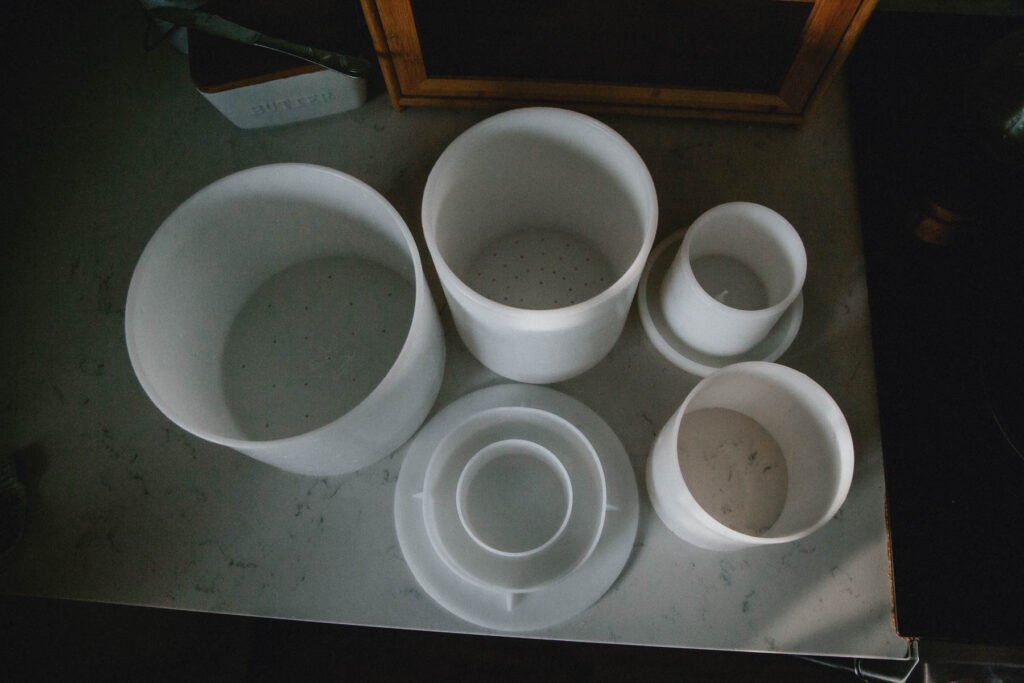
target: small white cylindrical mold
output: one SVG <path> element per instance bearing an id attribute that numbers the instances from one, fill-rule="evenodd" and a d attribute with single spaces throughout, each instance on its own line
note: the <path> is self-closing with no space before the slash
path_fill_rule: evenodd
<path id="1" fill-rule="evenodd" d="M 552 108 L 525 108 L 498 114 L 470 128 L 453 141 L 436 162 L 428 178 L 421 207 L 425 239 L 459 333 L 469 350 L 490 370 L 517 381 L 536 383 L 556 382 L 580 374 L 600 361 L 611 349 L 621 332 L 655 235 L 658 213 L 654 184 L 644 163 L 630 144 L 611 128 L 583 114 Z"/>
<path id="2" fill-rule="evenodd" d="M 522 439 L 508 439 L 486 446 L 472 457 L 460 474 L 456 489 L 456 506 L 461 524 L 473 540 L 490 552 L 512 556 L 524 556 L 538 553 L 558 539 L 568 523 L 572 506 L 572 486 L 565 468 L 551 452 L 538 444 Z"/>
<path id="3" fill-rule="evenodd" d="M 129 357 L 141 385 L 155 405 L 178 426 L 206 440 L 227 446 L 286 471 L 326 477 L 354 471 L 392 453 L 420 427 L 438 394 L 446 355 L 441 327 L 413 237 L 399 214 L 381 195 L 357 179 L 331 169 L 303 164 L 277 164 L 241 171 L 205 187 L 178 207 L 156 231 L 138 261 L 127 296 L 125 326 Z"/>
<path id="4" fill-rule="evenodd" d="M 698 383 L 658 434 L 647 462 L 647 485 L 653 505 L 662 522 L 679 537 L 695 545 L 713 550 L 729 550 L 790 542 L 806 536 L 827 523 L 843 504 L 852 480 L 854 465 L 853 441 L 846 420 L 836 403 L 822 387 L 800 372 L 784 366 L 763 362 L 744 362 L 717 371 Z"/>
<path id="5" fill-rule="evenodd" d="M 432 456 L 424 477 L 423 513 L 428 536 L 437 553 L 451 570 L 473 584 L 489 589 L 522 593 L 538 590 L 569 574 L 589 557 L 599 540 L 604 523 L 607 494 L 603 471 L 597 455 L 587 438 L 574 425 L 548 412 L 524 407 L 505 407 L 482 411 L 459 425 L 440 441 Z"/>
<path id="6" fill-rule="evenodd" d="M 486 387 L 465 395 L 438 411 L 407 445 L 394 494 L 395 532 L 404 558 L 422 590 L 453 615 L 488 629 L 519 632 L 546 628 L 567 621 L 594 604 L 613 585 L 634 550 L 640 507 L 630 458 L 610 426 L 582 402 L 547 387 L 518 383 Z"/>
<path id="7" fill-rule="evenodd" d="M 747 202 L 733 202 L 714 207 L 700 216 L 687 230 L 682 243 L 662 282 L 661 303 L 665 319 L 677 336 L 698 351 L 718 357 L 743 353 L 763 340 L 799 295 L 806 276 L 807 262 L 805 249 L 797 231 L 785 218 L 767 207 Z"/>

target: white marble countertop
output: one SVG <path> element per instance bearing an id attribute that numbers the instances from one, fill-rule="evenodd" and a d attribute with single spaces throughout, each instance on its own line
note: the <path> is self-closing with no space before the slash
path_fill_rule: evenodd
<path id="1" fill-rule="evenodd" d="M 7 184 L 2 260 L 0 455 L 17 453 L 30 470 L 30 514 L 23 542 L 0 566 L 0 592 L 343 623 L 473 633 L 485 632 L 447 613 L 420 590 L 401 556 L 393 527 L 393 497 L 402 451 L 354 475 L 319 480 L 286 474 L 230 450 L 203 442 L 172 425 L 145 397 L 129 366 L 123 335 L 124 298 L 135 261 L 152 232 L 178 203 L 213 180 L 246 167 L 281 161 L 311 162 L 339 169 L 370 183 L 394 204 L 419 239 L 419 201 L 429 168 L 447 143 L 489 111 L 415 109 L 395 114 L 382 94 L 347 114 L 281 128 L 246 131 L 235 128 L 196 92 L 188 80 L 186 58 L 166 46 L 144 53 L 138 15 L 123 8 L 98 12 L 69 69 L 51 75 L 62 106 L 36 106 L 9 159 L 22 168 Z M 832 394 L 848 418 L 856 445 L 856 472 L 849 498 L 832 523 L 797 544 L 725 554 L 699 550 L 678 540 L 657 520 L 643 487 L 643 464 L 656 432 L 697 380 L 663 360 L 643 335 L 634 307 L 618 345 L 598 367 L 556 388 L 586 403 L 612 426 L 630 455 L 641 489 L 640 525 L 633 554 L 613 588 L 591 608 L 562 625 L 530 637 L 697 648 L 890 658 L 906 657 L 907 645 L 892 627 L 881 451 L 860 232 L 842 82 L 838 82 L 806 129 L 735 123 L 599 115 L 636 147 L 653 174 L 660 201 L 659 240 L 717 203 L 739 199 L 767 204 L 790 219 L 805 240 L 809 259 L 804 322 L 796 343 L 779 361 L 809 374 Z M 468 355 L 443 312 L 450 356 L 438 408 L 474 388 L 501 381 Z"/>

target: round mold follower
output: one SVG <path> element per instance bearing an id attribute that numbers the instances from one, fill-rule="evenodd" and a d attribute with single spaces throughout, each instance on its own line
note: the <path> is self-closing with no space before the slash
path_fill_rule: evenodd
<path id="1" fill-rule="evenodd" d="M 357 470 L 395 451 L 421 426 L 439 391 L 445 355 L 442 331 L 413 238 L 401 217 L 381 195 L 357 179 L 332 169 L 302 164 L 276 164 L 244 170 L 212 183 L 181 204 L 155 232 L 137 263 L 128 292 L 125 327 L 128 352 L 138 380 L 151 400 L 171 421 L 191 433 L 287 471 L 327 477 Z"/>
<path id="2" fill-rule="evenodd" d="M 583 403 L 550 388 L 525 384 L 505 384 L 473 391 L 438 411 L 406 446 L 395 492 L 395 529 L 403 557 L 424 592 L 457 617 L 486 628 L 519 632 L 545 628 L 571 619 L 600 599 L 619 575 L 632 552 L 639 521 L 639 498 L 629 457 L 612 429 Z"/>
<path id="3" fill-rule="evenodd" d="M 442 153 L 428 177 L 421 210 L 424 235 L 460 336 L 474 355 L 492 371 L 519 382 L 550 383 L 573 377 L 592 367 L 608 353 L 620 335 L 655 235 L 659 211 L 653 181 L 642 159 L 624 138 L 604 124 L 576 112 L 544 107 L 513 110 L 486 119 L 461 134 Z"/>
<path id="4" fill-rule="evenodd" d="M 523 593 L 538 590 L 569 574 L 589 558 L 598 543 L 605 520 L 607 497 L 605 478 L 599 457 L 585 435 L 565 420 L 549 412 L 525 407 L 510 406 L 484 410 L 456 427 L 437 445 L 425 474 L 423 508 L 426 530 L 436 553 L 454 571 L 470 582 L 485 588 Z"/>
<path id="5" fill-rule="evenodd" d="M 679 537 L 696 546 L 714 550 L 732 550 L 791 542 L 811 534 L 832 519 L 847 497 L 854 470 L 854 445 L 847 422 L 837 404 L 823 388 L 801 372 L 773 363 L 753 361 L 738 363 L 716 371 L 698 383 L 661 430 L 652 447 L 646 470 L 647 484 L 652 504 L 662 522 Z M 744 482 L 742 478 L 754 474 L 753 484 L 732 500 L 757 498 L 771 492 L 759 490 L 757 477 L 765 473 L 760 462 L 752 470 L 741 465 L 754 465 L 759 454 L 764 454 L 764 439 L 754 448 L 739 435 L 745 423 L 755 423 L 785 460 L 784 501 L 763 533 L 748 533 L 727 524 L 718 507 L 700 503 L 714 499 L 714 492 L 697 488 L 715 480 L 714 471 L 696 483 L 685 476 L 683 463 L 691 456 L 685 451 L 697 441 L 720 444 L 708 450 L 720 458 L 707 467 L 730 468 L 736 463 L 733 454 L 740 457 L 731 486 L 734 494 Z M 687 416 L 723 412 L 725 419 L 716 419 L 717 434 L 687 432 Z"/>

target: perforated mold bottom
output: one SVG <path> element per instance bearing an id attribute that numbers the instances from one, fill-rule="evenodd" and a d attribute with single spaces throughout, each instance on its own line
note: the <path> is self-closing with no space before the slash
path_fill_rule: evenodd
<path id="1" fill-rule="evenodd" d="M 270 440 L 308 432 L 344 415 L 368 395 L 386 375 L 403 347 L 412 321 L 415 298 L 414 285 L 392 269 L 361 259 L 350 257 L 331 257 L 298 264 L 278 273 L 256 290 L 233 321 L 227 337 L 222 362 L 222 379 L 226 402 L 236 422 L 249 439 Z"/>
<path id="2" fill-rule="evenodd" d="M 473 290 L 493 301 L 518 308 L 537 310 L 565 307 L 590 299 L 611 285 L 616 279 L 615 272 L 604 255 L 586 238 L 556 229 L 529 229 L 503 235 L 482 246 L 465 270 L 464 280 Z"/>

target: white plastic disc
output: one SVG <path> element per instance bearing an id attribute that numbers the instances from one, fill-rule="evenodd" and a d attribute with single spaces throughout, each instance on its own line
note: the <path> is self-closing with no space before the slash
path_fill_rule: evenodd
<path id="1" fill-rule="evenodd" d="M 425 425 L 407 447 L 395 494 L 396 531 L 403 556 L 421 587 L 443 607 L 462 619 L 483 627 L 505 631 L 528 631 L 549 627 L 570 619 L 600 599 L 619 575 L 629 557 L 637 531 L 639 512 L 638 495 L 633 470 L 624 448 L 612 429 L 594 412 L 575 399 L 543 386 L 506 384 L 479 390 L 450 403 Z M 424 489 L 428 466 L 446 436 L 469 419 L 482 412 L 501 407 L 524 407 L 546 412 L 570 423 L 588 440 L 600 463 L 606 487 L 605 519 L 597 544 L 584 561 L 560 578 L 528 592 L 482 585 L 453 570 L 432 542 L 424 516 Z"/>

